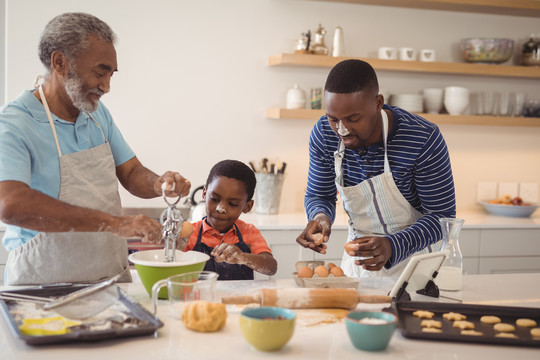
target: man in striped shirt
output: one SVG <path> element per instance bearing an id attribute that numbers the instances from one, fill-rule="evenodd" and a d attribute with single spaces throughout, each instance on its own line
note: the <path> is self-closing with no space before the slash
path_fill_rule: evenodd
<path id="1" fill-rule="evenodd" d="M 329 73 L 325 87 L 326 115 L 321 117 L 312 130 L 309 143 L 310 161 L 305 206 L 309 222 L 296 241 L 302 246 L 324 254 L 335 216 L 336 192 L 340 194 L 349 218 L 349 246 L 343 256 L 342 267 L 347 276 L 393 276 L 399 274 L 406 264 L 405 260 L 414 254 L 439 249 L 433 245 L 443 238 L 439 218 L 455 217 L 455 192 L 449 154 L 444 140 L 437 126 L 419 116 L 398 108 L 385 105 L 383 96 L 379 94 L 378 81 L 374 70 L 368 63 L 358 60 L 346 60 L 336 65 Z"/>

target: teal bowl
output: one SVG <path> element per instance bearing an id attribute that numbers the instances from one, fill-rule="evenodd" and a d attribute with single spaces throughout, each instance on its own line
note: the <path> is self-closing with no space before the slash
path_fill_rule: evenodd
<path id="1" fill-rule="evenodd" d="M 371 351 L 377 351 L 384 350 L 387 346 L 397 326 L 397 317 L 390 313 L 378 311 L 368 312 L 370 311 L 354 311 L 348 313 L 345 319 L 346 328 L 350 339 L 352 343 L 357 349 Z M 362 323 L 364 321 L 369 323 Z"/>
<path id="2" fill-rule="evenodd" d="M 287 344 L 294 332 L 295 325 L 296 313 L 289 309 L 277 307 L 258 307 L 256 308 L 248 308 L 243 310 L 240 315 L 240 328 L 243 336 L 255 349 L 262 351 L 277 351 Z"/>

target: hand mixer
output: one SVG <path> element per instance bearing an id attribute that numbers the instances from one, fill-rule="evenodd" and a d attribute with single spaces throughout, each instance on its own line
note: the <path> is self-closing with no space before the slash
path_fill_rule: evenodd
<path id="1" fill-rule="evenodd" d="M 163 211 L 160 217 L 160 222 L 162 225 L 162 240 L 164 243 L 165 253 L 164 258 L 164 262 L 176 262 L 176 242 L 179 236 L 184 220 L 180 211 L 176 206 L 176 205 L 182 197 L 180 196 L 172 203 L 169 202 L 165 194 L 166 183 L 162 183 L 162 190 L 163 198 L 168 207 Z"/>

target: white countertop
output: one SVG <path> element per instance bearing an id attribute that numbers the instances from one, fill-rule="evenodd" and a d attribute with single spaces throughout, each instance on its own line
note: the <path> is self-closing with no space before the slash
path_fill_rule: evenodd
<path id="1" fill-rule="evenodd" d="M 227 323 L 225 328 L 215 333 L 197 333 L 186 329 L 181 321 L 171 315 L 166 301 L 160 301 L 158 316 L 164 323 L 164 327 L 158 330 L 156 335 L 99 342 L 32 347 L 27 345 L 12 334 L 4 318 L 0 319 L 0 359 L 6 360 L 15 359 L 66 359 L 70 360 L 123 358 L 130 359 L 184 359 L 189 360 L 212 359 L 248 359 L 252 360 L 273 358 L 286 359 L 350 359 L 354 358 L 371 359 L 440 359 L 466 360 L 471 359 L 539 359 L 539 348 L 417 340 L 405 339 L 397 329 L 387 349 L 381 352 L 366 352 L 355 349 L 350 342 L 343 322 L 307 326 L 297 323 L 294 335 L 288 344 L 276 353 L 264 353 L 253 349 L 242 337 L 239 327 L 239 307 L 229 305 Z M 462 292 L 443 292 L 444 295 L 461 298 L 464 302 L 494 305 L 519 306 L 540 308 L 540 274 L 501 274 L 497 275 L 464 275 Z M 263 287 L 294 287 L 294 281 L 286 280 L 242 281 L 218 282 L 218 294 L 247 291 Z M 366 280 L 360 286 L 360 293 L 386 294 L 392 285 L 392 281 L 386 280 Z M 133 299 L 150 309 L 150 300 L 141 283 L 121 284 Z M 381 306 L 361 304 L 357 308 L 372 308 Z M 414 300 L 428 300 L 432 298 L 421 297 Z"/>
<path id="2" fill-rule="evenodd" d="M 457 217 L 466 220 L 462 228 L 469 229 L 486 229 L 509 228 L 535 228 L 540 229 L 540 211 L 538 211 L 530 217 L 524 218 L 518 218 L 498 216 L 491 215 L 481 210 L 477 211 L 457 211 Z M 307 224 L 307 218 L 306 214 L 302 212 L 288 213 L 281 213 L 273 215 L 258 214 L 251 212 L 242 215 L 241 219 L 245 221 L 253 224 L 261 230 L 277 230 L 282 229 L 299 230 L 303 230 Z M 347 229 L 347 223 L 348 217 L 344 211 L 337 211 L 333 229 Z"/>

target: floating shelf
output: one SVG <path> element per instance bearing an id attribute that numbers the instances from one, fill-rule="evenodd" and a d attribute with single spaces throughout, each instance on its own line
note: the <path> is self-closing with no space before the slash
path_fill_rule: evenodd
<path id="1" fill-rule="evenodd" d="M 365 61 L 372 65 L 374 69 L 378 70 L 402 72 L 430 73 L 451 74 L 461 74 L 504 77 L 533 78 L 540 78 L 540 67 L 515 66 L 491 64 L 457 63 L 449 62 L 427 62 L 395 60 L 386 60 L 374 58 L 335 57 L 324 55 L 300 54 L 296 54 L 280 53 L 282 54 L 273 55 L 268 58 L 268 66 L 291 66 L 332 67 L 341 61 L 348 59 L 360 59 Z"/>
<path id="2" fill-rule="evenodd" d="M 454 116 L 446 114 L 435 114 L 417 113 L 421 116 L 438 125 L 443 124 L 473 125 L 492 126 L 532 127 L 540 127 L 540 118 L 532 117 L 513 117 L 491 116 L 467 115 Z M 272 119 L 303 119 L 315 121 L 325 114 L 325 110 L 297 109 L 269 108 L 266 111 L 266 117 Z"/>
<path id="3" fill-rule="evenodd" d="M 316 0 L 321 1 L 362 4 L 367 5 L 387 6 L 409 8 L 454 11 L 505 15 L 535 17 L 540 17 L 540 1 L 536 0 L 406 0 L 408 1 L 400 0 Z"/>

